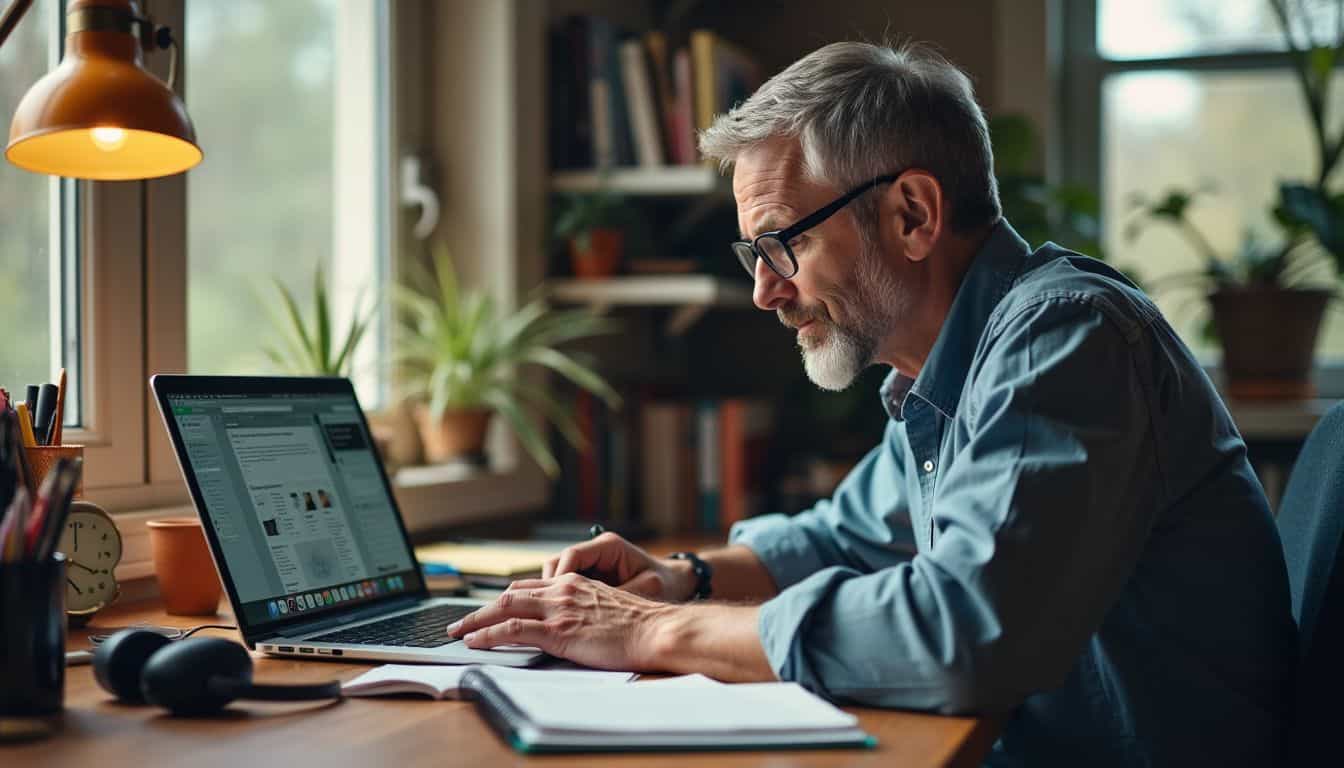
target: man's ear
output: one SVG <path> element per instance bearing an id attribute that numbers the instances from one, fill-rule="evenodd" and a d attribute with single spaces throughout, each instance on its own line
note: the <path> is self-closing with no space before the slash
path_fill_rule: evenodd
<path id="1" fill-rule="evenodd" d="M 903 243 L 906 258 L 912 261 L 922 261 L 927 257 L 942 234 L 947 213 L 946 203 L 940 183 L 932 174 L 918 168 L 906 172 L 886 190 L 882 205 L 882 216 L 887 223 L 896 242 Z"/>

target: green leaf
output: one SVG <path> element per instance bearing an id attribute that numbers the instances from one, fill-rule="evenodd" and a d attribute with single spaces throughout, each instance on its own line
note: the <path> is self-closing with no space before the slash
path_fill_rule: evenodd
<path id="1" fill-rule="evenodd" d="M 314 275 L 314 298 L 316 321 L 316 340 L 314 360 L 314 372 L 323 375 L 331 374 L 331 332 L 328 301 L 326 293 L 324 273 L 320 261 Z"/>
<path id="2" fill-rule="evenodd" d="M 514 399 L 497 391 L 487 392 L 487 402 L 506 418 L 519 441 L 548 476 L 553 478 L 559 475 L 559 466 L 543 439 L 529 419 L 524 415 Z"/>

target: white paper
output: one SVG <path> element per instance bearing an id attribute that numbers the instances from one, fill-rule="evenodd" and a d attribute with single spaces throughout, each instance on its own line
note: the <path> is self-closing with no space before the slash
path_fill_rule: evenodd
<path id="1" fill-rule="evenodd" d="M 538 669 L 516 668 L 487 665 L 422 665 L 388 664 L 373 669 L 343 684 L 343 691 L 348 695 L 375 695 L 387 693 L 416 691 L 417 687 L 407 682 L 431 688 L 441 697 L 455 698 L 463 674 L 469 669 L 481 669 L 496 680 L 538 681 L 544 680 L 564 686 L 608 685 L 626 683 L 633 677 L 632 673 L 574 669 Z"/>
<path id="2" fill-rule="evenodd" d="M 613 733 L 718 734 L 741 732 L 772 733 L 854 728 L 857 718 L 840 710 L 794 683 L 762 683 L 723 685 L 688 684 L 672 685 L 642 684 L 619 686 L 566 685 L 558 681 L 493 676 L 499 687 L 533 723 L 541 729 Z"/>

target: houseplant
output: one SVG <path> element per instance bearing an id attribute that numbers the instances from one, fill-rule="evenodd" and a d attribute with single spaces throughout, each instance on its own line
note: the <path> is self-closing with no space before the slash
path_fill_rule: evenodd
<path id="1" fill-rule="evenodd" d="M 412 264 L 408 284 L 395 291 L 401 334 L 397 356 L 406 393 L 415 403 L 416 420 L 430 461 L 480 456 L 490 416 L 501 413 L 525 449 L 549 476 L 558 474 L 558 464 L 547 446 L 542 427 L 528 412 L 535 412 L 577 447 L 583 439 L 572 415 L 546 390 L 528 381 L 520 369 L 535 366 L 549 370 L 618 407 L 620 396 L 592 369 L 558 348 L 565 343 L 615 331 L 614 323 L 583 310 L 553 310 L 537 298 L 512 313 L 502 309 L 488 294 L 460 290 L 447 248 L 437 246 L 430 271 Z"/>
<path id="2" fill-rule="evenodd" d="M 1220 255 L 1187 215 L 1198 193 L 1175 188 L 1156 198 L 1136 197 L 1133 203 L 1138 216 L 1126 232 L 1131 239 L 1145 220 L 1173 225 L 1199 255 L 1204 263 L 1197 271 L 1168 276 L 1157 289 L 1190 291 L 1207 299 L 1211 317 L 1209 329 L 1221 343 L 1228 393 L 1239 398 L 1303 398 L 1313 394 L 1310 375 L 1322 319 L 1331 299 L 1339 297 L 1334 277 L 1344 273 L 1344 195 L 1331 192 L 1327 185 L 1344 149 L 1344 132 L 1334 131 L 1326 123 L 1334 73 L 1344 54 L 1344 5 L 1337 6 L 1338 23 L 1329 25 L 1334 39 L 1316 40 L 1304 7 L 1281 0 L 1267 0 L 1281 27 L 1312 128 L 1318 166 L 1314 180 L 1282 182 L 1270 213 L 1279 230 L 1277 241 L 1265 243 L 1247 234 L 1236 254 Z M 1297 40 L 1301 29 L 1306 42 Z"/>
<path id="3" fill-rule="evenodd" d="M 601 279 L 615 275 L 620 266 L 626 240 L 625 230 L 632 217 L 631 210 L 621 195 L 603 187 L 593 192 L 565 193 L 557 196 L 557 209 L 552 229 L 554 238 L 566 244 L 574 274 L 583 279 Z"/>
<path id="4" fill-rule="evenodd" d="M 280 310 L 272 309 L 272 324 L 281 343 L 264 347 L 263 352 L 279 371 L 294 375 L 349 376 L 354 354 L 374 315 L 373 307 L 363 310 L 363 291 L 357 296 L 350 322 L 339 340 L 333 333 L 332 316 L 323 268 L 319 262 L 314 273 L 311 321 L 304 317 L 294 294 L 280 280 L 273 280 L 273 285 L 280 298 Z M 274 307 L 273 302 L 261 301 L 265 306 Z"/>

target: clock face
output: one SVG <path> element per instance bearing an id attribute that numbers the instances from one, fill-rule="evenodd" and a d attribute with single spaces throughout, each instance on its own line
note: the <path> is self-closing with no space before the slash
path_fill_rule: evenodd
<path id="1" fill-rule="evenodd" d="M 117 585 L 112 573 L 122 554 L 122 542 L 118 531 L 105 514 L 75 507 L 70 513 L 58 547 L 68 558 L 67 571 L 66 608 L 68 612 L 77 613 L 94 610 L 110 603 L 117 593 Z"/>

